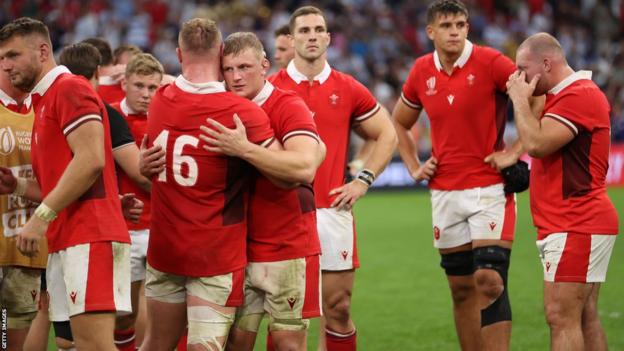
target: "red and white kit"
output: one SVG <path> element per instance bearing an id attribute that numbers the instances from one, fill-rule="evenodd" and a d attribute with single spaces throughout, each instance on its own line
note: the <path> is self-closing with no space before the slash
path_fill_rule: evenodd
<path id="1" fill-rule="evenodd" d="M 437 52 L 425 55 L 416 60 L 404 85 L 401 97 L 404 103 L 413 108 L 426 110 L 431 126 L 432 154 L 438 161 L 436 173 L 429 183 L 432 194 L 434 237 L 434 246 L 438 248 L 456 247 L 476 239 L 490 239 L 513 240 L 516 214 L 515 196 L 504 194 L 501 174 L 483 161 L 492 152 L 504 149 L 503 137 L 506 119 L 507 97 L 505 93 L 507 78 L 517 69 L 511 60 L 493 49 L 474 45 L 468 40 L 450 75 L 443 70 Z"/>
<path id="2" fill-rule="evenodd" d="M 607 99 L 591 79 L 591 71 L 579 71 L 569 76 L 548 92 L 542 118 L 551 118 L 568 127 L 575 137 L 572 141 L 559 150 L 543 158 L 533 160 L 531 170 L 531 207 L 534 223 L 538 230 L 538 245 L 544 266 L 544 279 L 548 281 L 577 282 L 604 282 L 609 260 L 618 229 L 618 217 L 615 209 L 607 194 L 605 185 L 610 144 L 610 109 Z"/>
<path id="3" fill-rule="evenodd" d="M 333 200 L 329 195 L 330 190 L 343 186 L 346 176 L 347 155 L 350 131 L 353 126 L 373 116 L 381 107 L 368 90 L 351 76 L 332 69 L 327 63 L 322 71 L 311 81 L 295 68 L 293 60 L 288 67 L 271 77 L 271 82 L 280 89 L 293 91 L 304 100 L 312 113 L 320 136 L 327 147 L 326 158 L 317 171 L 314 185 L 317 213 L 317 225 L 322 248 L 321 265 L 322 270 L 346 270 L 360 267 L 357 255 L 353 217 L 351 211 L 338 211 L 330 207 Z"/>
<path id="4" fill-rule="evenodd" d="M 48 290 L 51 295 L 51 320 L 67 320 L 71 316 L 85 312 L 98 311 L 130 311 L 130 292 L 129 237 L 122 215 L 115 176 L 110 135 L 104 132 L 105 167 L 92 186 L 77 200 L 58 213 L 58 218 L 49 224 L 47 235 L 49 252 L 48 269 Z M 105 107 L 86 79 L 73 75 L 63 66 L 57 66 L 43 77 L 33 90 L 33 104 L 36 116 L 33 131 L 32 161 L 35 174 L 41 188 L 43 199 L 54 187 L 74 156 L 65 138 L 84 122 L 97 121 L 102 123 L 105 131 L 109 130 L 108 116 Z"/>

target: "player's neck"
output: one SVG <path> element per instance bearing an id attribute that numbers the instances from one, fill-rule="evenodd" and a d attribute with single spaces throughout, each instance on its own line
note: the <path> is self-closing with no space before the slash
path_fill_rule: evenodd
<path id="1" fill-rule="evenodd" d="M 201 63 L 190 63 L 182 66 L 182 74 L 185 79 L 192 83 L 197 83 L 218 82 L 220 77 L 219 73 L 219 69 L 217 65 L 210 64 L 204 63 L 206 62 Z"/>
<path id="2" fill-rule="evenodd" d="M 54 60 L 50 60 L 48 61 L 43 63 L 41 71 L 36 80 L 35 86 L 31 87 L 31 90 L 34 89 L 37 84 L 52 70 L 57 67 L 57 65 Z"/>
<path id="3" fill-rule="evenodd" d="M 437 51 L 440 62 L 444 71 L 450 74 L 453 70 L 455 64 L 461 55 L 463 51 L 463 48 L 461 52 L 455 53 L 449 54 L 451 53 L 445 53 L 444 51 L 440 50 L 435 50 Z"/>
<path id="4" fill-rule="evenodd" d="M 552 77 L 553 77 L 552 82 L 553 82 L 552 87 L 553 87 L 557 86 L 560 82 L 567 78 L 571 75 L 575 73 L 575 72 L 570 66 L 566 65 L 562 66 L 554 71 L 553 70 Z"/>
<path id="5" fill-rule="evenodd" d="M 100 76 L 110 76 L 116 73 L 113 65 L 109 65 L 105 66 L 101 66 L 99 69 L 99 72 Z"/>
<path id="6" fill-rule="evenodd" d="M 296 69 L 301 73 L 307 77 L 309 81 L 313 81 L 314 78 L 323 71 L 326 63 L 326 59 L 324 55 L 312 61 L 306 60 L 301 57 L 296 55 L 294 59 L 294 64 Z"/>

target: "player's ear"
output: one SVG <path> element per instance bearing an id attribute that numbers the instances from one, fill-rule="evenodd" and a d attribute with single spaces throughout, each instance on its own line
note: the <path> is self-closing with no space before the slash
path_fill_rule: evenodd
<path id="1" fill-rule="evenodd" d="M 263 58 L 261 64 L 263 76 L 267 76 L 266 75 L 270 67 L 270 63 L 266 56 L 264 57 Z"/>
<path id="2" fill-rule="evenodd" d="M 551 58 L 545 57 L 543 60 L 543 64 L 542 62 L 544 72 L 550 72 L 552 68 L 552 63 L 550 59 Z"/>
<path id="3" fill-rule="evenodd" d="M 121 87 L 124 92 L 127 92 L 127 81 L 125 76 L 124 74 L 124 78 L 123 76 L 120 82 Z"/>
<path id="4" fill-rule="evenodd" d="M 179 47 L 177 47 L 176 50 L 176 54 L 179 61 L 181 63 L 183 62 L 182 55 L 182 53 Z"/>
<path id="5" fill-rule="evenodd" d="M 428 38 L 433 41 L 434 39 L 434 31 L 433 26 L 428 24 L 426 27 L 426 31 L 427 35 Z"/>

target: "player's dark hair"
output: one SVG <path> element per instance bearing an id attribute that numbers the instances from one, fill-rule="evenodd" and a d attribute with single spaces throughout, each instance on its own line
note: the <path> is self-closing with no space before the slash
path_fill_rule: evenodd
<path id="1" fill-rule="evenodd" d="M 282 35 L 284 35 L 286 36 L 291 34 L 290 30 L 290 26 L 288 24 L 284 24 L 275 30 L 274 35 L 276 38 Z"/>
<path id="2" fill-rule="evenodd" d="M 469 16 L 467 7 L 459 0 L 437 0 L 429 5 L 427 12 L 427 24 L 431 24 L 441 15 L 464 15 L 468 19 Z"/>
<path id="3" fill-rule="evenodd" d="M 324 20 L 327 27 L 327 22 L 325 17 L 323 13 L 319 8 L 312 6 L 304 6 L 295 10 L 292 14 L 289 21 L 289 27 L 290 33 L 294 33 L 295 23 L 297 18 L 299 17 L 308 15 L 313 14 L 321 16 Z"/>
<path id="4" fill-rule="evenodd" d="M 40 35 L 51 47 L 51 42 L 49 32 L 47 26 L 42 22 L 38 20 L 27 17 L 22 17 L 12 21 L 5 25 L 0 30 L 0 44 L 5 42 L 16 36 L 21 36 L 23 37 L 31 35 Z"/>
<path id="5" fill-rule="evenodd" d="M 95 47 L 98 51 L 101 57 L 100 66 L 108 66 L 113 64 L 113 55 L 111 47 L 109 43 L 105 40 L 101 38 L 87 38 L 81 42 L 90 44 Z"/>
<path id="6" fill-rule="evenodd" d="M 65 66 L 74 74 L 83 76 L 87 79 L 91 79 L 94 75 L 101 61 L 101 56 L 99 50 L 92 44 L 85 42 L 82 42 L 65 47 L 61 52 L 59 60 L 60 60 L 60 64 Z"/>

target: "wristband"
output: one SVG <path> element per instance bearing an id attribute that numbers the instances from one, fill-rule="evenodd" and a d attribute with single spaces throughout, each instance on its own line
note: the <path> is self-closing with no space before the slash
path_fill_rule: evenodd
<path id="1" fill-rule="evenodd" d="M 42 202 L 36 209 L 34 215 L 45 222 L 48 223 L 52 222 L 57 216 L 57 213 L 46 205 L 46 204 Z"/>
<path id="2" fill-rule="evenodd" d="M 356 179 L 366 184 L 366 185 L 371 186 L 375 179 L 375 176 L 373 172 L 367 169 L 362 169 L 358 174 Z"/>
<path id="3" fill-rule="evenodd" d="M 28 184 L 28 182 L 27 178 L 20 177 L 16 177 L 16 186 L 13 192 L 14 195 L 19 196 L 24 196 L 26 192 Z"/>

